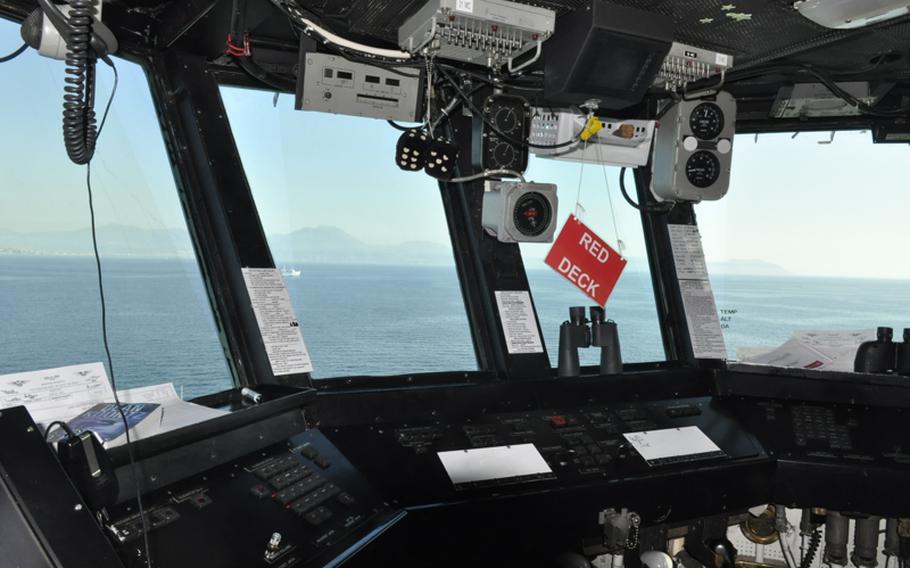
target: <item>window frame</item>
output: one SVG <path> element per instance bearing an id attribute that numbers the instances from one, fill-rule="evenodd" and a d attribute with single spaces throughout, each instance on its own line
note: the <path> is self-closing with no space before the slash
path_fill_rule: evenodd
<path id="1" fill-rule="evenodd" d="M 240 273 L 240 267 L 275 268 L 220 94 L 221 85 L 270 91 L 240 71 L 206 62 L 202 57 L 184 52 L 154 53 L 144 63 L 182 202 L 215 316 L 238 385 L 286 384 L 332 391 L 365 388 L 380 390 L 422 385 L 435 386 L 555 377 L 547 352 L 533 355 L 508 355 L 492 290 L 527 290 L 533 298 L 518 245 L 484 240 L 479 221 L 482 183 L 439 185 L 479 370 L 325 378 L 315 381 L 307 374 L 277 377 L 273 376 Z M 642 224 L 666 356 L 665 360 L 625 365 L 625 370 L 632 373 L 697 366 L 693 358 L 671 255 L 665 219 L 642 214 Z M 473 145 L 473 118 L 458 116 L 453 120 L 452 134 L 460 144 Z M 635 178 L 639 199 L 649 199 L 647 169 L 637 168 Z M 482 268 L 494 262 L 503 269 L 490 274 Z M 597 375 L 597 366 L 585 366 L 581 373 Z M 463 167 L 470 167 L 470 152 L 462 152 Z M 238 246 L 233 234 L 242 233 L 245 246 Z M 176 101 L 173 92 L 180 92 L 184 101 Z M 481 90 L 475 96 L 479 99 L 489 94 Z M 230 202 L 230 215 L 222 210 Z"/>

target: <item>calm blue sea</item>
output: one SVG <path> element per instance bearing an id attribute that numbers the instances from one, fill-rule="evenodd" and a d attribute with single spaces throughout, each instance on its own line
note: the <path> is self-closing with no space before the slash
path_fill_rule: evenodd
<path id="1" fill-rule="evenodd" d="M 477 369 L 455 268 L 358 265 L 301 265 L 302 277 L 286 279 L 316 370 L 316 378 L 362 374 L 376 375 Z M 104 260 L 110 338 L 116 376 L 121 387 L 173 381 L 187 398 L 230 387 L 230 378 L 198 270 L 193 260 L 116 259 Z M 0 374 L 103 360 L 98 297 L 93 260 L 85 257 L 0 256 Z M 910 282 L 789 277 L 728 276 L 714 278 L 719 309 L 724 310 L 727 344 L 732 357 L 736 346 L 777 345 L 786 340 L 794 329 L 871 329 L 877 325 L 910 326 Z M 618 322 L 625 362 L 655 361 L 664 358 L 648 273 L 627 269 L 607 307 L 608 316 Z M 589 304 L 583 296 L 550 269 L 528 270 L 550 357 L 555 360 L 559 323 L 566 319 L 568 306 Z M 598 352 L 588 349 L 583 360 L 594 365 Z"/>

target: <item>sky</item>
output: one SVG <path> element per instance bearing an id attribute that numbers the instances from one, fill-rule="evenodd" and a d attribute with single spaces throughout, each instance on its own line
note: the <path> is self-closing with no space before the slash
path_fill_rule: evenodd
<path id="1" fill-rule="evenodd" d="M 839 133 L 832 144 L 818 144 L 830 134 L 783 135 L 739 136 L 735 141 L 731 190 L 724 200 L 695 207 L 709 261 L 758 260 L 775 264 L 794 274 L 910 279 L 910 263 L 902 262 L 910 236 L 910 176 L 906 176 L 910 145 L 872 145 L 869 133 Z M 285 233 L 304 227 L 336 225 L 360 240 L 382 245 L 410 241 L 449 242 L 437 183 L 424 174 L 399 171 L 392 161 L 398 133 L 383 121 L 294 111 L 292 96 L 282 95 L 274 107 L 272 93 L 226 88 L 221 92 L 266 233 Z M 83 170 L 67 162 L 60 128 L 63 64 L 29 53 L 0 66 L 0 92 L 0 120 L 5 135 L 0 137 L 0 229 L 24 232 L 79 229 L 88 225 Z M 143 72 L 137 65 L 117 60 L 121 78 L 110 120 L 101 138 L 93 168 L 99 224 L 123 224 L 146 228 L 185 227 L 172 175 Z M 618 233 L 628 257 L 643 263 L 644 247 L 638 213 L 623 201 L 618 190 L 618 169 L 532 158 L 527 179 L 559 185 L 559 223 L 575 210 L 581 180 L 582 219 L 612 246 Z M 0 55 L 19 46 L 18 26 L 0 19 Z M 541 267 L 548 245 L 522 245 L 528 265 Z M 110 89 L 110 69 L 99 65 L 99 111 Z"/>

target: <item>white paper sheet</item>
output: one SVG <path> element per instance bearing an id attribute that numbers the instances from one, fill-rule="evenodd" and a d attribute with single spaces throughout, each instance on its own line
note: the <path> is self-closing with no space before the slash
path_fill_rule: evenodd
<path id="1" fill-rule="evenodd" d="M 68 421 L 98 403 L 114 402 L 114 394 L 102 363 L 79 365 L 0 376 L 0 409 L 24 404 L 35 421 L 41 429 L 56 420 Z M 146 438 L 151 436 L 221 416 L 227 412 L 183 401 L 177 393 L 172 383 L 160 384 L 117 391 L 121 403 L 159 403 L 163 410 L 159 426 L 147 431 Z"/>
<path id="2" fill-rule="evenodd" d="M 707 267 L 703 251 L 700 234 L 697 226 L 672 224 L 668 226 L 676 269 L 678 279 L 687 279 L 708 280 Z"/>
<path id="3" fill-rule="evenodd" d="M 451 481 L 455 485 L 538 475 L 550 474 L 552 471 L 533 443 L 517 445 L 438 452 L 439 457 Z"/>
<path id="4" fill-rule="evenodd" d="M 202 422 L 228 414 L 228 412 L 210 408 L 185 401 L 180 398 L 171 382 L 162 384 L 136 388 L 117 392 L 122 403 L 144 402 L 157 403 L 161 405 L 163 410 L 159 427 L 153 430 L 148 430 L 146 437 L 152 436 Z"/>
<path id="5" fill-rule="evenodd" d="M 55 420 L 69 420 L 99 402 L 113 402 L 113 393 L 103 363 L 91 363 L 64 367 L 4 375 L 0 377 L 0 409 L 14 406 L 25 405 L 35 422 L 43 428 Z"/>
<path id="6" fill-rule="evenodd" d="M 672 224 L 668 226 L 675 265 L 694 353 L 697 358 L 720 359 L 727 359 L 726 347 L 713 292 L 709 278 L 700 235 L 697 226 Z"/>
<path id="7" fill-rule="evenodd" d="M 703 456 L 720 456 L 724 453 L 715 443 L 696 426 L 629 433 L 622 434 L 633 448 L 651 465 L 676 458 Z"/>
<path id="8" fill-rule="evenodd" d="M 270 362 L 273 374 L 277 376 L 313 372 L 313 367 L 289 295 L 278 269 L 265 269 L 243 268 L 242 272 L 258 325 Z"/>
<path id="9" fill-rule="evenodd" d="M 699 358 L 726 359 L 727 357 L 724 337 L 721 328 L 713 291 L 708 280 L 680 280 L 680 286 L 686 313 L 686 317 L 695 356 Z"/>
<path id="10" fill-rule="evenodd" d="M 861 342 L 875 339 L 875 332 L 871 330 L 857 330 L 855 331 L 796 331 L 788 341 L 776 348 L 748 357 L 740 357 L 743 363 L 773 366 L 780 367 L 852 372 L 857 349 Z"/>
<path id="11" fill-rule="evenodd" d="M 525 291 L 496 291 L 495 295 L 505 338 L 509 354 L 543 353 L 544 351 L 529 292 Z"/>
<path id="12" fill-rule="evenodd" d="M 791 339 L 775 349 L 752 357 L 743 361 L 751 364 L 766 365 L 778 367 L 813 369 L 822 369 L 829 365 L 833 360 L 812 349 L 792 337 Z"/>

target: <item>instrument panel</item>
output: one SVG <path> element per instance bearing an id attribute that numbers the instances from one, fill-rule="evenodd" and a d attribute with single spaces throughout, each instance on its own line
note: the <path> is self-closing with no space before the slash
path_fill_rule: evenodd
<path id="1" fill-rule="evenodd" d="M 155 565 L 172 567 L 225 566 L 272 566 L 286 568 L 297 566 L 322 566 L 339 557 L 354 553 L 377 534 L 398 521 L 403 514 L 388 508 L 370 485 L 318 431 L 310 430 L 295 436 L 286 442 L 257 451 L 239 460 L 195 476 L 144 497 L 146 522 Z M 128 502 L 111 510 L 112 521 L 107 528 L 125 564 L 143 555 L 142 523 L 134 502 Z M 216 534 L 220 545 L 211 546 Z"/>

